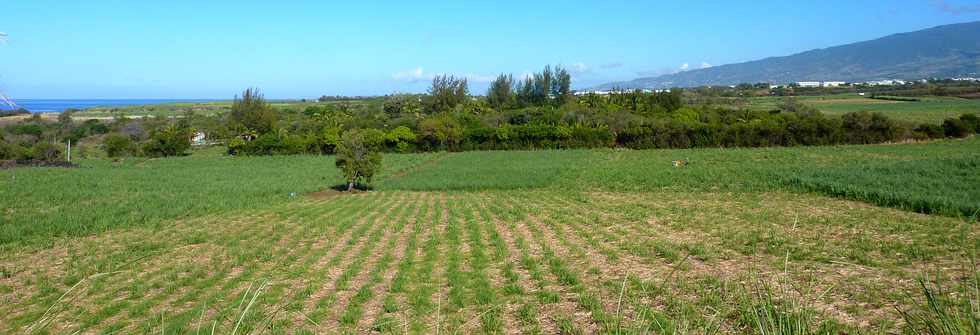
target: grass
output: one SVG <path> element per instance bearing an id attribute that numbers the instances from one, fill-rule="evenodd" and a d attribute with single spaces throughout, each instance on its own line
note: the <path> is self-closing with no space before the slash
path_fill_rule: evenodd
<path id="1" fill-rule="evenodd" d="M 980 248 L 980 229 L 972 218 L 980 199 L 977 166 L 980 139 L 889 145 L 798 148 L 676 150 L 592 150 L 389 155 L 373 192 L 312 198 L 303 194 L 340 183 L 329 158 L 306 156 L 230 158 L 208 152 L 176 159 L 128 160 L 120 164 L 85 160 L 79 169 L 20 169 L 0 171 L 3 243 L 0 252 L 0 333 L 73 333 L 274 333 L 498 333 L 516 330 L 528 334 L 741 333 L 791 334 L 852 333 L 968 333 L 976 324 L 976 270 L 973 256 Z M 684 158 L 692 164 L 674 169 L 669 161 Z M 945 279 L 918 282 L 926 273 Z"/>
<path id="2" fill-rule="evenodd" d="M 805 96 L 797 98 L 799 102 L 816 108 L 829 115 L 842 115 L 849 112 L 866 111 L 880 112 L 894 119 L 919 124 L 923 123 L 940 124 L 947 118 L 956 118 L 965 113 L 980 113 L 980 100 L 951 97 L 918 97 L 919 101 L 899 101 L 872 99 L 854 94 L 842 94 L 827 96 Z M 757 97 L 749 99 L 747 107 L 751 109 L 766 110 L 776 109 L 783 98 L 779 97 Z"/>
<path id="3" fill-rule="evenodd" d="M 645 192 L 667 189 L 748 191 L 767 190 L 789 190 L 820 193 L 926 213 L 937 213 L 954 216 L 975 216 L 980 207 L 980 174 L 975 173 L 980 162 L 980 138 L 900 145 L 807 147 L 799 148 L 662 150 L 631 151 L 627 150 L 594 150 L 499 152 L 467 152 L 447 155 L 423 170 L 403 177 L 382 180 L 377 184 L 383 189 L 422 190 L 466 190 L 548 188 L 588 190 L 641 191 Z M 684 168 L 673 168 L 670 162 L 677 159 L 686 159 L 692 163 Z"/>

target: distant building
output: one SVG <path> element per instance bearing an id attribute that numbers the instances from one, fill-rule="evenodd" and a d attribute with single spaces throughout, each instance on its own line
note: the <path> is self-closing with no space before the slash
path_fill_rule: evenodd
<path id="1" fill-rule="evenodd" d="M 202 132 L 196 132 L 193 136 L 191 140 L 192 141 L 192 145 L 198 146 L 207 144 L 206 139 L 206 134 Z"/>
<path id="2" fill-rule="evenodd" d="M 837 81 L 830 81 L 828 82 L 823 82 L 822 85 L 824 87 L 836 87 L 843 86 L 847 83 L 843 82 Z"/>
<path id="3" fill-rule="evenodd" d="M 638 90 L 613 90 L 609 91 L 601 90 L 589 90 L 585 91 L 577 91 L 573 94 L 577 96 L 582 96 L 591 94 L 602 95 L 608 95 L 618 93 L 630 93 Z M 670 89 L 661 90 L 639 89 L 640 92 L 645 93 L 653 93 L 670 92 Z"/>
<path id="4" fill-rule="evenodd" d="M 821 87 L 821 82 L 803 81 L 801 82 L 797 82 L 797 86 L 802 87 L 808 88 L 817 87 Z"/>
<path id="5" fill-rule="evenodd" d="M 896 80 L 882 80 L 866 82 L 867 85 L 876 86 L 884 86 L 901 85 L 905 85 L 906 81 L 894 79 Z"/>

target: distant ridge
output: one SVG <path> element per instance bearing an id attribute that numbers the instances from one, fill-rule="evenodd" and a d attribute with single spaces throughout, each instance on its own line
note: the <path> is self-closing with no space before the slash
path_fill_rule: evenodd
<path id="1" fill-rule="evenodd" d="M 873 40 L 822 49 L 817 49 L 782 57 L 772 57 L 754 61 L 719 66 L 653 77 L 640 78 L 629 81 L 609 83 L 594 87 L 595 89 L 634 88 L 653 89 L 675 87 L 692 87 L 710 85 L 730 85 L 761 82 L 778 83 L 788 83 L 802 81 L 837 81 L 858 82 L 888 79 L 899 79 L 946 78 L 964 76 L 977 77 L 980 72 L 980 21 L 967 23 L 945 25 L 913 32 L 896 34 Z"/>

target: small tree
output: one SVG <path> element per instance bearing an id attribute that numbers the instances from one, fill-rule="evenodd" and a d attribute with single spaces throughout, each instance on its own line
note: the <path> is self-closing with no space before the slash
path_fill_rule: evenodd
<path id="1" fill-rule="evenodd" d="M 348 184 L 347 190 L 352 191 L 356 183 L 361 182 L 370 183 L 376 173 L 380 170 L 382 157 L 377 147 L 378 143 L 371 138 L 372 136 L 365 131 L 357 130 L 352 130 L 344 133 L 336 148 L 336 159 L 335 164 L 342 172 Z"/>
<path id="2" fill-rule="evenodd" d="M 165 157 L 183 155 L 191 146 L 191 138 L 193 134 L 193 130 L 189 128 L 185 128 L 174 125 L 170 125 L 152 131 L 149 139 L 143 145 L 143 154 L 152 157 Z"/>
<path id="3" fill-rule="evenodd" d="M 41 160 L 50 162 L 60 160 L 63 158 L 64 153 L 59 145 L 44 141 L 39 141 L 32 146 L 31 151 L 31 158 L 35 160 Z"/>
<path id="4" fill-rule="evenodd" d="M 108 157 L 113 158 L 120 157 L 129 154 L 132 150 L 133 144 L 131 138 L 126 135 L 118 133 L 112 133 L 106 135 L 103 140 L 104 149 Z"/>

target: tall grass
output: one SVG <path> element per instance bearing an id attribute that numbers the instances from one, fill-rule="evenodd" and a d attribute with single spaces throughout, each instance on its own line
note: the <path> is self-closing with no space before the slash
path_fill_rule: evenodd
<path id="1" fill-rule="evenodd" d="M 974 274 L 964 283 L 950 285 L 959 289 L 954 292 L 944 289 L 943 280 L 931 280 L 924 278 L 918 280 L 922 295 L 916 306 L 909 310 L 898 309 L 906 324 L 906 332 L 913 334 L 948 335 L 973 335 L 980 334 L 980 277 L 974 263 Z"/>

